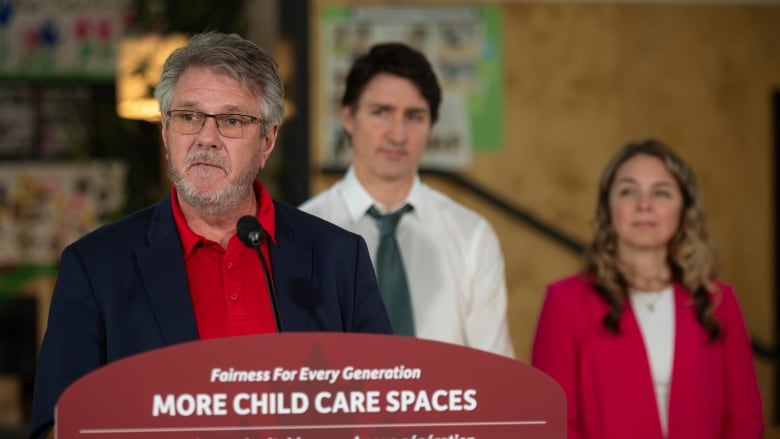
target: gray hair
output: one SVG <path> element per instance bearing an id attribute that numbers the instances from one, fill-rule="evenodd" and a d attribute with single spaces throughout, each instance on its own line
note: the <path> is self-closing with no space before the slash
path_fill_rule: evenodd
<path id="1" fill-rule="evenodd" d="M 281 125 L 284 112 L 284 86 L 275 60 L 256 44 L 236 34 L 228 34 L 216 32 L 207 32 L 194 35 L 186 46 L 176 49 L 168 58 L 164 64 L 160 80 L 155 90 L 155 95 L 163 115 L 171 109 L 174 90 L 181 75 L 190 68 L 205 67 L 215 71 L 227 74 L 237 81 L 253 95 L 260 99 L 264 127 L 271 125 Z"/>

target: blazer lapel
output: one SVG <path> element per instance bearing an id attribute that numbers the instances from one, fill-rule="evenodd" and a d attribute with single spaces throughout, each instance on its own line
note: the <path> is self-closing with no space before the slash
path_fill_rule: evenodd
<path id="1" fill-rule="evenodd" d="M 180 243 L 173 216 L 169 196 L 158 205 L 148 232 L 148 246 L 137 249 L 136 258 L 156 322 L 159 327 L 166 344 L 197 340 L 199 337 L 187 280 L 187 275 Z"/>
<path id="2" fill-rule="evenodd" d="M 312 247 L 307 243 L 298 241 L 294 230 L 285 211 L 285 206 L 275 202 L 276 242 L 271 242 L 269 252 L 276 291 L 279 311 L 283 331 L 298 331 L 307 329 L 307 323 L 310 316 L 317 304 L 317 300 L 310 288 L 312 277 Z"/>
<path id="3" fill-rule="evenodd" d="M 633 310 L 627 300 L 625 305 L 620 327 L 622 331 L 616 335 L 610 334 L 606 335 L 596 356 L 597 366 L 605 410 L 603 421 L 605 437 L 662 438 L 660 423 L 649 364 L 643 339 Z"/>
<path id="4" fill-rule="evenodd" d="M 676 283 L 675 288 L 675 345 L 669 406 L 669 438 L 702 437 L 702 426 L 717 422 L 710 417 L 701 413 L 713 413 L 703 407 L 711 405 L 721 388 L 711 384 L 719 380 L 708 376 L 714 373 L 718 349 L 707 341 L 706 333 L 696 319 L 691 295 Z"/>

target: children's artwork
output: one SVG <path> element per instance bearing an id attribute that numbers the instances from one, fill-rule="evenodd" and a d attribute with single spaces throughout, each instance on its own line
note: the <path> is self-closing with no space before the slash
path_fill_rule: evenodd
<path id="1" fill-rule="evenodd" d="M 35 125 L 37 111 L 34 96 L 34 90 L 29 86 L 21 86 L 17 84 L 1 84 L 0 89 L 0 157 L 28 157 L 34 155 L 36 142 Z"/>
<path id="2" fill-rule="evenodd" d="M 125 165 L 116 161 L 92 162 L 81 164 L 71 164 L 28 162 L 0 162 L 0 267 L 16 267 L 22 265 L 56 265 L 64 247 L 109 219 L 117 216 L 124 204 Z"/>
<path id="3" fill-rule="evenodd" d="M 92 93 L 89 87 L 84 85 L 35 85 L 28 82 L 8 81 L 0 85 L 0 159 L 29 159 L 38 158 L 47 159 L 83 156 L 90 140 L 90 127 L 94 122 Z"/>
<path id="4" fill-rule="evenodd" d="M 322 6 L 320 16 L 320 58 L 318 78 L 322 78 L 323 97 L 320 101 L 319 122 L 324 163 L 329 166 L 344 166 L 350 162 L 351 149 L 341 124 L 341 101 L 345 78 L 355 57 L 366 52 L 373 44 L 394 41 L 403 42 L 423 52 L 430 61 L 442 87 L 443 95 L 438 122 L 434 125 L 422 166 L 449 170 L 461 169 L 471 164 L 471 150 L 500 150 L 504 144 L 503 109 L 503 86 L 500 39 L 500 15 L 496 5 L 472 6 L 460 6 L 362 5 L 358 6 Z"/>
<path id="5" fill-rule="evenodd" d="M 67 1 L 47 0 L 0 0 L 0 77 L 25 78 L 78 78 L 114 80 L 116 47 L 125 30 L 131 0 L 71 0 Z"/>

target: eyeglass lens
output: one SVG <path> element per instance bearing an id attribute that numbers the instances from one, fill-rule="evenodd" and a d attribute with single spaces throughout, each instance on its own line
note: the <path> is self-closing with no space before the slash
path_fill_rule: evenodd
<path id="1" fill-rule="evenodd" d="M 200 132 L 205 125 L 207 118 L 214 118 L 216 123 L 218 132 L 225 137 L 236 138 L 244 137 L 245 133 L 245 128 L 259 120 L 251 116 L 236 114 L 218 114 L 214 115 L 197 112 L 173 110 L 169 112 L 171 118 L 173 130 L 182 134 L 195 134 Z"/>

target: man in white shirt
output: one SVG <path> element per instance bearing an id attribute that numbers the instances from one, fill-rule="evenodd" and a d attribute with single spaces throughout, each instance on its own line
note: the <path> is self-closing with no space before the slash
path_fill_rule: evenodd
<path id="1" fill-rule="evenodd" d="M 437 79 L 429 63 L 421 53 L 401 43 L 378 44 L 356 60 L 350 69 L 342 102 L 342 120 L 353 149 L 352 163 L 343 178 L 329 189 L 305 202 L 299 208 L 364 236 L 376 267 L 380 235 L 376 213 L 403 212 L 395 230 L 395 238 L 400 251 L 406 276 L 410 306 L 409 327 L 387 306 L 396 333 L 463 345 L 510 357 L 514 356 L 506 315 L 507 303 L 504 261 L 498 239 L 490 224 L 481 216 L 421 182 L 417 171 L 432 129 L 438 117 L 441 92 Z M 401 292 L 382 290 L 386 303 Z M 382 269 L 378 269 L 381 289 Z"/>

